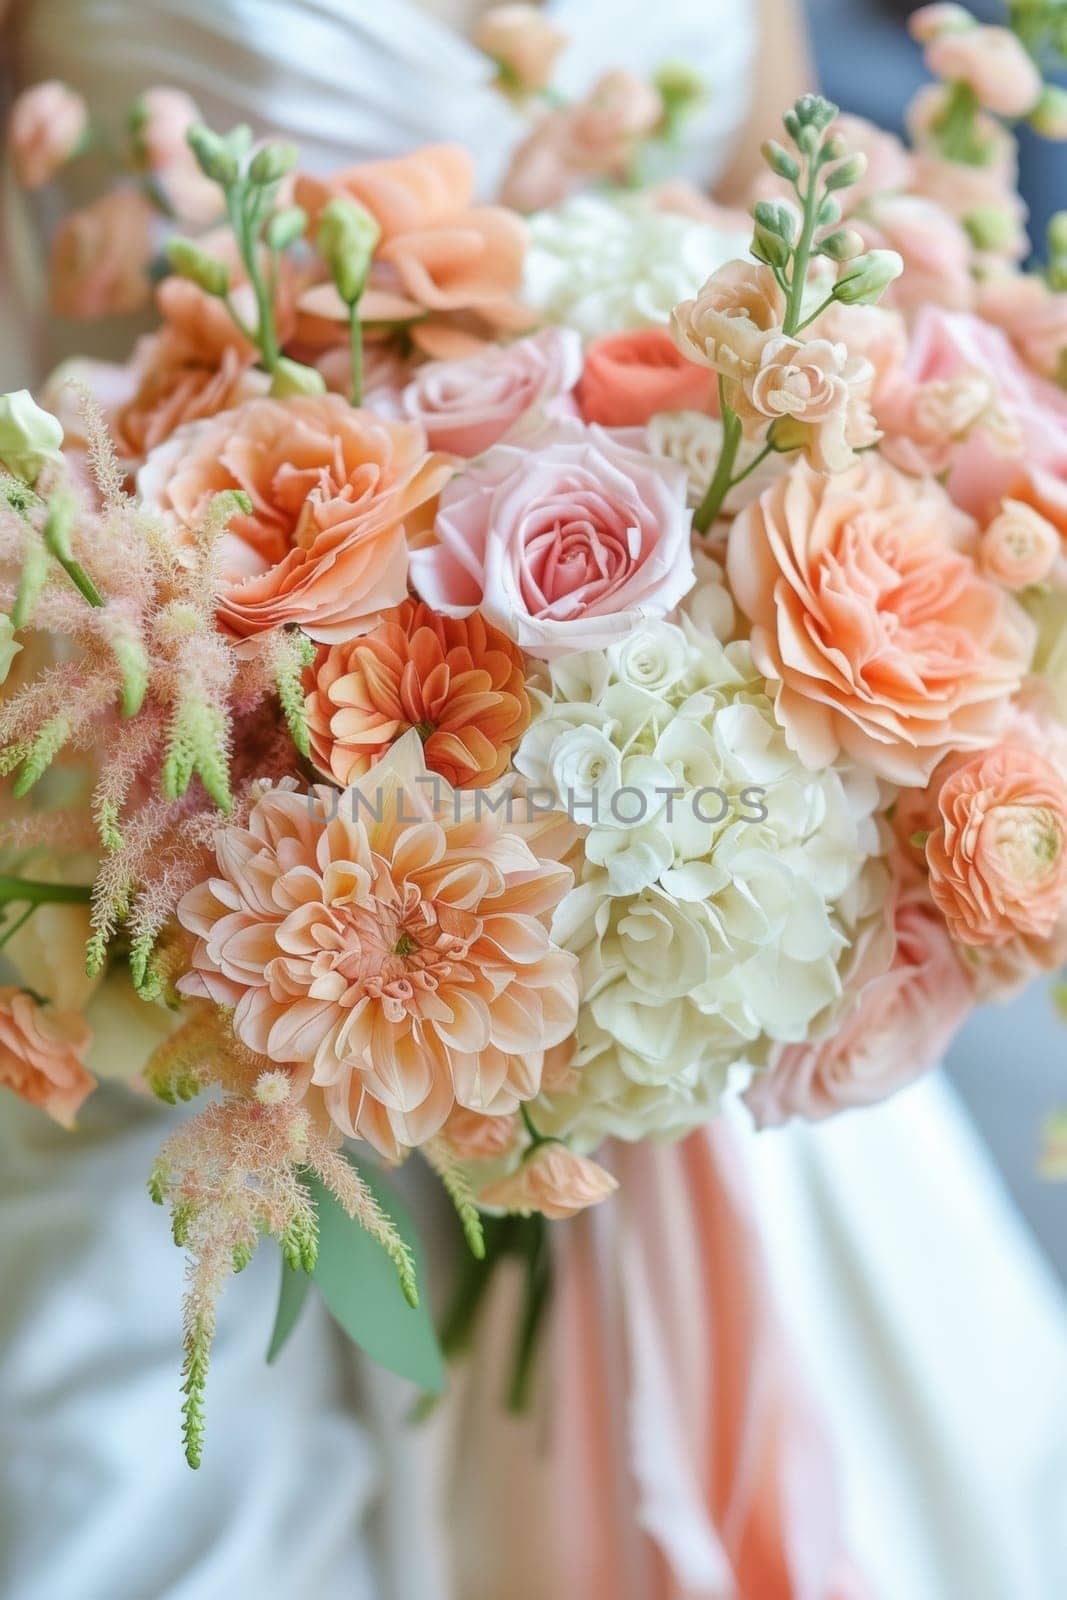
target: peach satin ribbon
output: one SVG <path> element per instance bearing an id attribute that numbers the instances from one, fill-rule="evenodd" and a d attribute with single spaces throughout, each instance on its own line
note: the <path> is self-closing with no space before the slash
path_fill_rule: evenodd
<path id="1" fill-rule="evenodd" d="M 675 1145 L 611 1146 L 605 1157 L 622 1184 L 616 1199 L 552 1233 L 557 1252 L 555 1291 L 532 1414 L 519 1420 L 507 1416 L 500 1401 L 514 1340 L 516 1279 L 502 1279 L 483 1318 L 469 1382 L 453 1417 L 450 1540 L 456 1555 L 456 1600 L 548 1600 L 564 1594 L 587 1600 L 861 1600 L 865 1592 L 845 1561 L 829 1445 L 804 1388 L 771 1294 L 746 1193 L 743 1166 L 728 1129 L 721 1121 Z"/>

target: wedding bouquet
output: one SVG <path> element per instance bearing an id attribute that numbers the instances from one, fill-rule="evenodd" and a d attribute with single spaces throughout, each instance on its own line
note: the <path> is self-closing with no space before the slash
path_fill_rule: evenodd
<path id="1" fill-rule="evenodd" d="M 446 146 L 313 178 L 290 147 L 207 130 L 181 95 L 153 90 L 131 119 L 131 179 L 59 230 L 52 285 L 67 312 L 130 309 L 149 291 L 139 270 L 159 244 L 152 206 L 197 232 L 168 236 L 155 296 L 161 320 L 121 367 L 71 362 L 35 401 L 23 390 L 0 400 L 1 766 L 6 775 L 3 949 L 13 980 L 0 990 L 0 1082 L 66 1125 L 114 1061 L 133 990 L 149 1030 L 136 1081 L 168 1101 L 207 1100 L 166 1142 L 148 1184 L 189 1256 L 183 1407 L 189 1462 L 201 1455 L 205 1378 L 219 1292 L 268 1234 L 284 1254 L 277 1350 L 312 1280 L 353 1339 L 433 1393 L 444 1379 L 410 1218 L 381 1170 L 421 1154 L 453 1200 L 478 1268 L 456 1303 L 454 1336 L 501 1253 L 525 1257 L 528 1295 L 514 1391 L 521 1398 L 550 1278 L 545 1224 L 610 1199 L 613 1141 L 683 1137 L 739 1095 L 760 1126 L 874 1103 L 932 1066 L 969 1010 L 1067 959 L 1067 226 L 1054 223 L 1048 273 L 1028 273 L 1010 121 L 1067 136 L 1065 108 L 1017 37 L 939 4 L 914 19 L 939 83 L 912 108 L 913 148 L 809 95 L 787 113 L 749 217 L 642 174 L 700 89 L 675 69 L 648 86 L 613 73 L 577 107 L 539 101 L 555 46 L 542 20 L 494 18 L 503 88 L 539 108 L 507 187 L 534 215 L 475 203 L 471 157 Z M 25 182 L 42 183 L 84 135 L 76 98 L 49 84 L 18 103 L 12 138 Z"/>

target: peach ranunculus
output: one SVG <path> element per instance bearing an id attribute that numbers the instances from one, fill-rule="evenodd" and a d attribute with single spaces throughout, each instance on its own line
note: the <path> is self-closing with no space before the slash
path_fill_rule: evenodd
<path id="1" fill-rule="evenodd" d="M 337 194 L 356 200 L 374 216 L 382 232 L 369 281 L 360 304 L 364 321 L 411 321 L 413 338 L 420 342 L 427 332 L 421 320 L 430 312 L 431 331 L 442 319 L 461 313 L 481 318 L 493 329 L 519 330 L 530 325 L 519 301 L 527 238 L 522 218 L 502 206 L 475 206 L 475 172 L 472 155 L 457 145 L 431 146 L 397 159 L 368 163 L 345 169 L 324 180 L 302 175 L 294 186 L 297 200 L 315 220 L 328 200 Z M 341 322 L 348 316 L 338 297 L 331 313 Z M 322 288 L 313 292 L 322 314 Z"/>
<path id="2" fill-rule="evenodd" d="M 1029 368 L 1040 376 L 1055 381 L 1067 373 L 1067 293 L 1051 289 L 1045 279 L 1036 273 L 1006 273 L 986 279 L 979 287 L 978 311 L 983 318 L 995 324 L 1005 332 L 1019 355 Z"/>
<path id="3" fill-rule="evenodd" d="M 182 428 L 149 455 L 137 478 L 145 503 L 171 515 L 186 535 L 195 529 L 214 493 L 243 489 L 253 500 L 252 514 L 234 513 L 223 543 L 218 614 L 221 625 L 238 640 L 294 623 L 320 643 L 343 641 L 373 625 L 382 612 L 407 598 L 408 538 L 449 474 L 443 459 L 426 454 L 423 430 L 415 424 L 389 421 L 328 395 L 254 399 L 229 412 Z"/>
<path id="4" fill-rule="evenodd" d="M 82 97 L 59 80 L 50 80 L 37 84 L 18 95 L 12 107 L 7 130 L 8 148 L 16 180 L 30 191 L 44 186 L 75 153 L 82 142 L 88 127 L 88 110 Z"/>
<path id="5" fill-rule="evenodd" d="M 1062 550 L 1059 530 L 1035 508 L 1022 501 L 1006 498 L 996 516 L 983 532 L 979 548 L 979 561 L 985 575 L 1012 590 L 1020 590 L 1047 581 Z"/>
<path id="6" fill-rule="evenodd" d="M 385 616 L 372 632 L 346 644 L 335 644 L 321 651 L 310 673 L 306 712 L 313 757 L 322 772 L 344 787 L 365 773 L 412 727 L 420 734 L 427 766 L 457 789 L 490 783 L 507 771 L 511 753 L 530 721 L 524 658 L 513 642 L 476 612 L 464 619 L 439 616 L 423 604 L 409 600 Z"/>
<path id="7" fill-rule="evenodd" d="M 1060 768 L 1023 742 L 1011 740 L 984 751 L 950 772 L 937 794 L 938 820 L 925 845 L 930 891 L 953 936 L 962 944 L 976 946 L 1005 944 L 1018 937 L 1042 939 L 1052 934 L 1067 908 L 1067 782 Z"/>
<path id="8" fill-rule="evenodd" d="M 1028 666 L 1035 639 L 1033 624 L 1013 599 L 980 575 L 973 559 L 957 547 L 962 522 L 938 484 L 911 480 L 883 462 L 865 456 L 845 473 L 826 479 L 802 461 L 739 516 L 729 534 L 727 569 L 736 601 L 751 620 L 753 660 L 775 687 L 776 711 L 791 745 L 811 768 L 827 767 L 842 749 L 883 778 L 905 786 L 921 786 L 947 751 L 981 748 L 996 738 L 1006 705 Z"/>
<path id="9" fill-rule="evenodd" d="M 64 1127 L 72 1128 L 77 1111 L 96 1084 L 83 1062 L 92 1040 L 91 1031 L 78 1013 L 42 1006 L 33 996 L 14 986 L 4 986 L 0 988 L 0 1086 L 8 1088 L 26 1102 L 43 1110 Z"/>
<path id="10" fill-rule="evenodd" d="M 653 328 L 603 336 L 589 344 L 576 396 L 583 420 L 609 427 L 643 426 L 659 413 L 682 411 L 718 412 L 715 382 L 708 370 L 685 357 L 664 329 Z"/>
<path id="11" fill-rule="evenodd" d="M 741 260 L 726 263 L 709 278 L 694 299 L 681 302 L 672 312 L 671 332 L 677 346 L 688 359 L 715 371 L 728 380 L 738 380 L 757 371 L 766 344 L 781 333 L 786 306 L 785 295 L 769 266 Z"/>
<path id="12" fill-rule="evenodd" d="M 916 886 L 902 893 L 894 912 L 895 952 L 889 969 L 869 978 L 859 991 L 852 1009 L 823 1041 L 782 1047 L 766 1072 L 755 1075 L 743 1098 L 760 1128 L 778 1125 L 795 1116 L 815 1121 L 850 1108 L 874 1104 L 906 1086 L 936 1064 L 975 1003 L 973 980 L 965 971 L 940 915 L 930 902 L 924 887 Z"/>
<path id="13" fill-rule="evenodd" d="M 522 1214 L 538 1213 L 552 1220 L 564 1220 L 605 1199 L 618 1188 L 617 1180 L 596 1162 L 571 1150 L 562 1142 L 547 1140 L 537 1144 L 514 1172 L 488 1185 L 478 1194 L 479 1202 L 489 1207 Z"/>
<path id="14" fill-rule="evenodd" d="M 122 186 L 66 217 L 52 240 L 49 270 L 50 308 L 58 315 L 88 320 L 133 313 L 143 307 L 150 298 L 149 268 L 153 251 L 153 211 L 148 201 L 135 189 Z"/>
<path id="15" fill-rule="evenodd" d="M 243 1044 L 274 1061 L 302 1066 L 324 1093 L 327 1110 L 342 1133 L 366 1139 L 389 1158 L 436 1136 L 456 1107 L 502 1116 L 539 1092 L 545 1051 L 571 1035 L 578 1010 L 577 959 L 552 944 L 547 923 L 572 881 L 569 869 L 537 857 L 512 816 L 484 805 L 484 790 L 460 794 L 427 773 L 418 734 L 412 731 L 366 776 L 346 792 L 270 790 L 254 805 L 245 829 L 225 827 L 218 834 L 218 875 L 187 893 L 177 915 L 197 941 L 181 990 L 233 1007 L 233 1029 Z"/>
<path id="16" fill-rule="evenodd" d="M 749 440 L 762 437 L 772 423 L 777 424 L 775 440 L 802 449 L 821 472 L 842 472 L 853 462 L 855 450 L 873 445 L 879 437 L 868 403 L 875 372 L 872 362 L 851 354 L 847 345 L 817 338 L 804 341 L 777 334 L 763 344 L 758 368 L 744 374 L 731 391 L 731 400 Z"/>
<path id="17" fill-rule="evenodd" d="M 411 551 L 413 585 L 429 604 L 449 615 L 462 616 L 477 608 L 529 653 L 549 660 L 570 652 L 602 648 L 625 637 L 639 621 L 666 615 L 693 585 L 686 475 L 682 468 L 655 458 L 575 419 L 554 419 L 516 444 L 500 443 L 446 486 L 435 523 L 436 544 Z"/>
<path id="18" fill-rule="evenodd" d="M 222 190 L 204 175 L 187 141 L 189 127 L 204 120 L 198 104 L 184 91 L 167 85 L 148 88 L 139 98 L 131 118 L 131 132 L 137 159 L 146 170 L 152 173 L 162 194 L 176 217 L 187 226 L 205 226 L 217 219 L 224 207 Z"/>
<path id="19" fill-rule="evenodd" d="M 945 81 L 967 83 L 985 110 L 1007 118 L 1021 118 L 1033 109 L 1042 91 L 1042 78 L 1035 61 L 1015 33 L 1004 27 L 977 26 L 967 28 L 939 30 L 925 46 L 925 62 L 931 73 Z"/>
<path id="20" fill-rule="evenodd" d="M 581 346 L 579 336 L 571 329 L 550 328 L 509 345 L 490 345 L 480 354 L 461 360 L 428 363 L 416 371 L 401 397 L 401 412 L 424 427 L 430 448 L 463 457 L 476 457 L 505 436 L 522 417 L 539 405 L 573 414 L 573 402 L 568 400 L 581 372 Z"/>
<path id="21" fill-rule="evenodd" d="M 542 90 L 549 83 L 556 60 L 568 37 L 556 27 L 540 7 L 527 4 L 506 4 L 491 7 L 478 22 L 473 35 L 474 44 L 497 63 L 502 70 L 506 87 L 514 87 L 526 92 Z"/>

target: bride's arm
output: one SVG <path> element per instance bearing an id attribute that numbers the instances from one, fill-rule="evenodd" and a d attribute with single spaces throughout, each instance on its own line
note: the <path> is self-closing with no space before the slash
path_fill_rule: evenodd
<path id="1" fill-rule="evenodd" d="M 751 108 L 733 158 L 718 190 L 721 197 L 730 200 L 742 198 L 754 176 L 761 170 L 760 146 L 768 138 L 781 136 L 781 114 L 801 94 L 813 87 L 815 79 L 807 33 L 798 0 L 760 0 L 760 34 L 755 67 Z"/>

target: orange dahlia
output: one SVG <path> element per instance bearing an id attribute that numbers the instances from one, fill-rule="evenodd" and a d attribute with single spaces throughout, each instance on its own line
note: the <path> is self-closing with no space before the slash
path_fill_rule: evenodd
<path id="1" fill-rule="evenodd" d="M 389 1158 L 438 1135 L 456 1108 L 505 1117 L 539 1093 L 547 1053 L 574 1033 L 579 997 L 577 958 L 552 943 L 551 914 L 574 881 L 568 868 L 537 853 L 546 838 L 543 826 L 526 818 L 517 799 L 510 807 L 487 805 L 483 790 L 461 794 L 427 772 L 418 735 L 409 732 L 376 768 L 346 791 L 274 789 L 259 797 L 244 828 L 225 826 L 216 837 L 217 874 L 185 895 L 177 915 L 197 941 L 181 990 L 233 1008 L 232 1027 L 243 1044 L 276 1062 L 300 1067 L 321 1090 L 330 1116 L 342 1133 L 366 1139 Z"/>
<path id="2" fill-rule="evenodd" d="M 314 759 L 322 772 L 344 786 L 368 771 L 405 732 L 414 727 L 422 739 L 427 767 L 458 789 L 484 785 L 503 775 L 530 718 L 523 655 L 515 643 L 476 612 L 464 618 L 450 618 L 410 599 L 392 610 L 370 634 L 321 650 L 309 677 L 306 713 Z"/>

